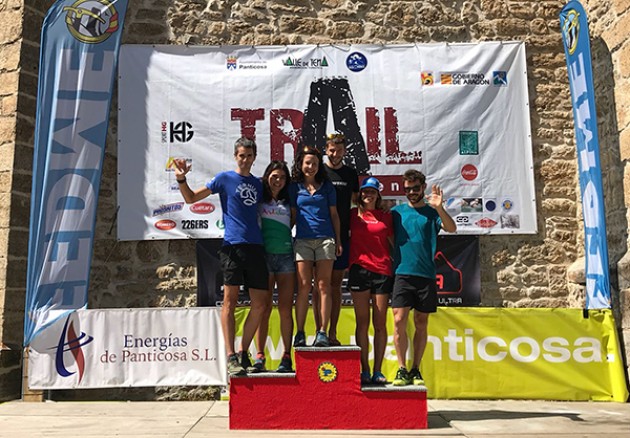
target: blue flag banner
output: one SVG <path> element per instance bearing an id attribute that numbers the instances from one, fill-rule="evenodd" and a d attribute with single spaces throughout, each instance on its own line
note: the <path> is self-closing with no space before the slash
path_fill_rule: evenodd
<path id="1" fill-rule="evenodd" d="M 73 310 L 86 307 L 89 275 L 92 253 L 97 205 L 113 84 L 127 0 L 61 0 L 55 2 L 46 15 L 42 31 L 35 136 L 25 316 L 24 346 L 27 346 L 40 331 Z"/>
<path id="2" fill-rule="evenodd" d="M 561 28 L 567 63 L 575 126 L 576 140 L 585 234 L 586 282 L 586 308 L 591 309 L 610 308 L 611 304 L 605 217 L 601 170 L 599 154 L 599 145 L 592 71 L 591 56 L 588 27 L 586 14 L 581 4 L 577 1 L 570 1 L 562 10 L 560 14 Z"/>

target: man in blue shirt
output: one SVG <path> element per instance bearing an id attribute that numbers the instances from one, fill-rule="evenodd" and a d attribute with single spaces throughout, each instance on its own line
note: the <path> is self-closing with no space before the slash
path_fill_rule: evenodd
<path id="1" fill-rule="evenodd" d="M 434 260 L 438 233 L 442 229 L 448 232 L 456 232 L 456 224 L 443 207 L 443 190 L 437 185 L 433 185 L 430 194 L 425 201 L 424 193 L 426 188 L 425 175 L 416 170 L 407 170 L 403 176 L 404 189 L 408 202 L 397 206 L 392 209 L 395 240 L 394 252 L 395 279 L 392 297 L 392 307 L 395 325 L 394 340 L 399 366 L 393 385 L 400 386 L 411 384 L 423 385 L 424 381 L 420 372 L 419 367 L 427 342 L 429 314 L 437 311 L 437 298 L 436 273 Z M 411 308 L 415 309 L 414 316 L 415 333 L 413 340 L 413 358 L 411 370 L 407 372 L 406 359 L 408 340 L 406 331 L 408 318 Z"/>
<path id="2" fill-rule="evenodd" d="M 250 172 L 256 157 L 256 145 L 253 140 L 243 137 L 234 144 L 234 155 L 237 166 L 236 170 L 219 173 L 203 187 L 193 191 L 186 182 L 186 175 L 191 167 L 183 160 L 176 160 L 176 178 L 181 192 L 187 204 L 194 203 L 212 194 L 219 194 L 225 228 L 223 245 L 219 254 L 224 278 L 224 297 L 221 318 L 222 329 L 228 358 L 228 371 L 230 375 L 242 375 L 248 372 L 255 372 L 247 351 L 259 324 L 266 305 L 266 297 L 268 293 L 268 273 L 266 264 L 261 262 L 265 257 L 261 230 L 258 221 L 258 204 L 262 198 L 262 182 Z M 241 284 L 248 288 L 251 302 L 251 309 L 244 324 L 240 352 L 236 353 L 234 348 L 235 334 L 235 309 Z"/>

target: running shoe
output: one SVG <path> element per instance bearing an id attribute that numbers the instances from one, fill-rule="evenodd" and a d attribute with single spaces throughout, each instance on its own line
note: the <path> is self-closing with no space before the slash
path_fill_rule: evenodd
<path id="1" fill-rule="evenodd" d="M 302 330 L 298 330 L 295 334 L 295 336 L 293 339 L 293 346 L 296 347 L 306 347 L 306 336 Z"/>
<path id="2" fill-rule="evenodd" d="M 328 337 L 324 331 L 318 331 L 316 335 L 315 341 L 313 345 L 313 346 L 318 347 L 329 347 L 330 345 Z"/>
<path id="3" fill-rule="evenodd" d="M 387 378 L 379 371 L 375 371 L 372 376 L 372 383 L 379 384 L 383 384 L 387 383 Z"/>
<path id="4" fill-rule="evenodd" d="M 262 353 L 258 353 L 254 362 L 253 367 L 256 371 L 254 372 L 265 372 L 266 370 L 265 366 L 266 360 L 265 355 Z"/>
<path id="5" fill-rule="evenodd" d="M 417 385 L 420 386 L 425 384 L 425 382 L 418 368 L 416 367 L 415 367 L 410 370 L 409 375 L 410 378 L 413 384 L 413 385 Z"/>
<path id="6" fill-rule="evenodd" d="M 240 352 L 241 356 L 241 367 L 245 369 L 246 373 L 256 373 L 257 369 L 252 365 L 249 352 Z"/>
<path id="7" fill-rule="evenodd" d="M 370 373 L 369 371 L 363 371 L 362 373 L 361 371 L 360 380 L 362 385 L 369 384 L 373 383 L 372 382 L 371 378 Z"/>
<path id="8" fill-rule="evenodd" d="M 246 374 L 246 370 L 242 366 L 240 362 L 238 354 L 234 353 L 228 357 L 227 369 L 230 376 L 241 376 Z"/>
<path id="9" fill-rule="evenodd" d="M 282 358 L 279 366 L 276 371 L 276 372 L 283 373 L 289 373 L 293 372 L 291 356 L 289 354 L 285 354 Z"/>
<path id="10" fill-rule="evenodd" d="M 393 386 L 403 386 L 410 385 L 411 383 L 411 379 L 409 375 L 409 373 L 406 368 L 402 367 L 400 367 L 393 382 L 392 381 Z"/>

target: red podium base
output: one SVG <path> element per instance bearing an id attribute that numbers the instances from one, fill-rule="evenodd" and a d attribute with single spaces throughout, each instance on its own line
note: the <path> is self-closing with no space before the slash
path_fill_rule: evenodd
<path id="1" fill-rule="evenodd" d="M 230 429 L 427 429 L 427 410 L 426 387 L 422 386 L 360 385 L 360 348 L 352 346 L 320 348 L 304 347 L 295 349 L 295 373 L 262 373 L 230 378 Z"/>

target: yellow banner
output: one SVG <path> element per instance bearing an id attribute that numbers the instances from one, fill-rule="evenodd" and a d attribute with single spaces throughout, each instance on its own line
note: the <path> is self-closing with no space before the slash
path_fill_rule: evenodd
<path id="1" fill-rule="evenodd" d="M 439 308 L 437 313 L 430 317 L 428 343 L 421 366 L 430 398 L 463 399 L 503 399 L 589 400 L 626 402 L 628 395 L 622 359 L 612 312 L 608 310 L 590 310 L 586 319 L 581 309 L 540 309 L 536 308 L 516 309 L 490 308 Z M 270 322 L 270 332 L 266 342 L 267 369 L 276 369 L 284 350 L 280 337 L 278 311 L 274 308 Z M 343 307 L 337 331 L 340 343 L 354 345 L 354 313 L 352 307 Z M 398 367 L 393 342 L 393 319 L 391 311 L 388 316 L 388 340 L 382 372 L 392 381 Z M 312 316 L 309 312 L 306 329 L 308 345 L 313 342 L 315 330 Z M 248 309 L 237 309 L 238 335 Z M 408 328 L 410 347 L 414 329 L 411 322 Z M 412 358 L 408 351 L 408 365 Z M 256 352 L 253 344 L 250 351 Z"/>

